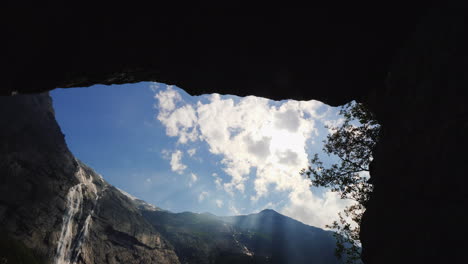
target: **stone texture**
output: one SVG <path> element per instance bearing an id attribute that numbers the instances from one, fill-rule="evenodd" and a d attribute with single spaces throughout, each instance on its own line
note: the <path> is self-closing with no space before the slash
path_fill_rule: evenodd
<path id="1" fill-rule="evenodd" d="M 0 226 L 10 232 L 14 237 L 22 240 L 28 246 L 37 249 L 42 255 L 49 256 L 53 255 L 58 235 L 57 230 L 61 223 L 61 218 L 64 212 L 65 197 L 70 187 L 78 182 L 77 180 L 69 176 L 74 174 L 77 164 L 66 146 L 63 136 L 55 120 L 50 98 L 46 93 L 32 97 L 28 96 L 0 97 L 0 136 L 2 140 L 0 146 L 0 209 Z"/>
<path id="2" fill-rule="evenodd" d="M 84 263 L 179 263 L 178 258 L 174 251 L 173 247 L 150 225 L 142 215 L 140 211 L 131 200 L 114 187 L 110 186 L 103 192 L 103 195 L 98 204 L 89 237 L 89 250 L 86 255 Z"/>
<path id="3" fill-rule="evenodd" d="M 52 262 L 56 256 L 57 248 L 67 208 L 67 195 L 71 187 L 82 184 L 80 206 L 71 219 L 71 228 L 72 232 L 70 258 L 78 264 L 105 263 L 180 263 L 172 247 L 145 219 L 138 208 L 129 198 L 106 182 L 90 168 L 80 162 L 70 153 L 55 119 L 50 96 L 46 93 L 37 95 L 18 95 L 11 97 L 0 97 L 0 135 L 2 139 L 0 147 L 0 224 L 2 231 L 34 250 L 37 255 Z M 88 215 L 90 219 L 88 231 L 84 232 Z M 76 176 L 79 170 L 83 171 L 82 178 Z"/>

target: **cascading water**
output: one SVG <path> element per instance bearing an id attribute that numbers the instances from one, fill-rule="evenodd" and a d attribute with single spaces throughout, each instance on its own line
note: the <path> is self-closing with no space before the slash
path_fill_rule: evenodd
<path id="1" fill-rule="evenodd" d="M 62 228 L 57 248 L 54 264 L 66 264 L 70 263 L 70 255 L 73 239 L 73 234 L 74 220 L 77 213 L 81 214 L 82 210 L 82 203 L 83 199 L 82 190 L 82 184 L 80 183 L 70 188 L 70 189 L 67 195 L 67 209 L 63 218 Z"/>
<path id="2" fill-rule="evenodd" d="M 70 263 L 76 263 L 79 257 L 84 253 L 83 248 L 82 246 L 85 240 L 88 235 L 90 226 L 91 226 L 92 220 L 92 216 L 94 213 L 96 206 L 98 202 L 101 197 L 101 195 L 96 195 L 96 197 L 93 208 L 89 214 L 88 215 L 80 232 L 77 236 L 78 238 L 76 249 L 77 249 L 76 254 L 74 254 L 73 261 Z M 108 186 L 105 186 L 100 193 L 102 194 Z"/>
<path id="3" fill-rule="evenodd" d="M 250 251 L 246 246 L 242 244 L 236 239 L 236 235 L 237 235 L 236 231 L 233 231 L 233 232 L 232 236 L 238 247 L 239 246 L 241 249 L 243 254 L 250 256 L 253 256 L 254 255 L 253 252 Z"/>
<path id="4" fill-rule="evenodd" d="M 57 264 L 71 264 L 75 263 L 82 252 L 82 246 L 85 239 L 88 234 L 92 219 L 91 217 L 94 211 L 94 209 L 100 197 L 98 194 L 97 188 L 93 182 L 92 177 L 87 177 L 84 171 L 80 165 L 75 177 L 80 181 L 80 183 L 70 188 L 67 197 L 67 204 L 66 202 L 67 209 L 63 217 L 62 228 L 58 242 L 54 263 Z M 86 191 L 89 191 L 95 198 L 93 208 L 88 215 L 81 229 L 79 229 L 79 220 L 81 218 L 83 211 L 84 196 Z M 78 231 L 74 235 L 74 230 Z"/>

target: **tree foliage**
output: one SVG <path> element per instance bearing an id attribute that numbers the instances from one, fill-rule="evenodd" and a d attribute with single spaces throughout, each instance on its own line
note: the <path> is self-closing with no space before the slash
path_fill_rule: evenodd
<path id="1" fill-rule="evenodd" d="M 372 151 L 378 139 L 380 127 L 373 115 L 363 104 L 353 102 L 345 105 L 341 108 L 340 113 L 344 119 L 340 126 L 327 126 L 331 131 L 324 142 L 325 144 L 323 149 L 326 154 L 337 157 L 338 162 L 327 167 L 326 168 L 316 153 L 311 160 L 308 168 L 301 171 L 301 175 L 309 178 L 313 186 L 329 188 L 333 191 L 339 193 L 342 199 L 350 199 L 357 202 L 353 205 L 346 207 L 343 212 L 339 214 L 339 220 L 326 227 L 335 230 L 335 237 L 337 242 L 335 253 L 339 259 L 344 258 L 347 263 L 360 263 L 360 244 L 359 235 L 361 219 L 373 188 L 368 181 L 369 164 L 372 160 Z"/>

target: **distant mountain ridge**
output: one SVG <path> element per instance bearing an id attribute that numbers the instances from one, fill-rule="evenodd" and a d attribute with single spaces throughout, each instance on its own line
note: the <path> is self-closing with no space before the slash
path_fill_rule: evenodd
<path id="1" fill-rule="evenodd" d="M 308 263 L 339 264 L 334 255 L 335 241 L 331 232 L 309 226 L 271 210 L 265 210 L 255 214 L 226 217 L 219 217 L 208 213 L 200 214 L 187 212 L 174 213 L 161 209 L 112 186 L 93 170 L 75 158 L 69 150 L 55 118 L 50 96 L 46 94 L 33 95 L 21 95 L 0 98 L 0 137 L 5 139 L 0 147 L 0 234 L 8 239 L 0 240 L 0 261 L 8 263 L 26 263 L 18 254 L 28 255 L 27 263 L 75 264 L 192 263 L 290 263 L 295 264 Z"/>
<path id="2" fill-rule="evenodd" d="M 343 263 L 336 259 L 334 253 L 335 241 L 332 232 L 306 225 L 298 221 L 280 214 L 273 210 L 267 209 L 258 213 L 238 216 L 220 217 L 207 213 L 198 214 L 189 212 L 179 213 L 173 213 L 160 211 L 142 212 L 146 219 L 174 246 L 181 263 L 311 263 Z"/>

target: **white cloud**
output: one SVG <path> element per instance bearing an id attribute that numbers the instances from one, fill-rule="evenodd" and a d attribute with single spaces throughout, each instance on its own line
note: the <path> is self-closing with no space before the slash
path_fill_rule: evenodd
<path id="1" fill-rule="evenodd" d="M 222 200 L 218 199 L 216 199 L 215 202 L 217 207 L 219 208 L 223 207 L 223 203 L 224 204 Z"/>
<path id="2" fill-rule="evenodd" d="M 259 141 L 254 140 L 249 136 L 245 136 L 244 138 L 244 142 L 247 146 L 247 149 L 249 153 L 255 156 L 259 159 L 261 160 L 265 160 L 270 154 L 271 137 L 265 137 L 267 136 L 262 137 Z"/>
<path id="3" fill-rule="evenodd" d="M 337 212 L 343 211 L 344 208 L 354 203 L 352 200 L 342 200 L 338 194 L 330 191 L 326 192 L 323 198 L 315 197 L 312 192 L 304 190 L 292 191 L 289 196 L 290 202 L 279 211 L 284 214 L 307 224 L 324 228 L 326 224 L 331 224 L 334 220 L 338 220 Z"/>
<path id="4" fill-rule="evenodd" d="M 297 132 L 298 129 L 300 125 L 300 120 L 297 114 L 297 112 L 292 109 L 289 109 L 283 112 L 277 112 L 275 115 L 275 127 L 279 129 L 283 129 L 293 133 Z"/>
<path id="5" fill-rule="evenodd" d="M 270 209 L 276 207 L 276 205 L 274 203 L 270 202 L 269 202 L 266 204 L 258 210 L 256 211 L 261 211 L 265 209 Z"/>
<path id="6" fill-rule="evenodd" d="M 345 119 L 343 118 L 337 118 L 339 119 L 335 119 L 323 120 L 324 125 L 328 127 L 327 129 L 329 134 L 332 134 L 336 132 L 336 131 L 331 128 L 333 128 L 341 126 L 344 123 Z"/>
<path id="7" fill-rule="evenodd" d="M 189 187 L 193 187 L 191 186 L 198 180 L 198 176 L 196 174 L 192 173 L 190 174 Z"/>
<path id="8" fill-rule="evenodd" d="M 183 172 L 187 167 L 187 166 L 181 163 L 181 161 L 183 153 L 179 150 L 176 151 L 171 154 L 171 162 L 170 160 L 171 170 L 173 171 L 179 173 L 177 174 L 182 174 Z"/>
<path id="9" fill-rule="evenodd" d="M 174 137 L 178 136 L 178 142 L 184 144 L 188 141 L 193 141 L 197 140 L 198 134 L 196 129 L 194 126 L 196 121 L 195 111 L 191 105 L 186 105 L 178 108 L 174 111 L 169 113 L 165 112 L 160 112 L 158 118 L 166 127 L 166 134 L 169 136 Z"/>
<path id="10" fill-rule="evenodd" d="M 196 154 L 196 149 L 194 148 L 190 148 L 192 149 L 187 150 L 188 155 L 191 157 L 195 154 Z"/>
<path id="11" fill-rule="evenodd" d="M 165 91 L 161 91 L 155 95 L 155 99 L 157 99 L 159 104 L 157 106 L 159 110 L 161 110 L 165 112 L 174 110 L 177 102 L 181 101 L 181 97 L 179 93 L 170 86 L 169 85 Z M 157 88 L 157 87 L 153 85 L 150 87 L 155 87 L 154 92 Z"/>
<path id="12" fill-rule="evenodd" d="M 232 213 L 230 214 L 236 215 L 240 215 L 240 212 L 232 203 L 229 207 L 230 212 Z"/>
<path id="13" fill-rule="evenodd" d="M 154 83 L 151 83 L 149 87 L 151 91 L 156 92 L 161 86 L 161 84 L 156 82 L 152 82 Z"/>
<path id="14" fill-rule="evenodd" d="M 213 173 L 212 175 L 215 179 L 214 178 L 214 182 L 216 186 L 217 190 L 221 190 L 223 187 L 222 182 L 222 178 L 219 177 L 217 173 Z"/>
<path id="15" fill-rule="evenodd" d="M 157 118 L 166 128 L 166 135 L 173 137 L 178 137 L 178 142 L 184 144 L 188 141 L 195 141 L 199 137 L 195 125 L 197 120 L 194 108 L 190 105 L 186 104 L 180 107 L 176 108 L 176 103 L 182 101 L 180 94 L 171 87 L 168 87 L 168 89 L 164 91 L 160 91 L 155 97 L 159 103 L 157 107 L 159 111 Z"/>
<path id="16" fill-rule="evenodd" d="M 169 150 L 165 149 L 164 148 L 161 152 L 162 157 L 165 159 L 170 159 L 171 155 L 171 152 Z M 152 150 L 154 150 L 153 148 Z"/>
<path id="17" fill-rule="evenodd" d="M 193 173 L 191 173 L 191 180 L 190 178 L 191 182 L 196 182 L 198 179 L 197 175 Z"/>
<path id="18" fill-rule="evenodd" d="M 224 182 L 217 174 L 213 174 L 214 180 L 218 190 L 223 189 L 232 196 L 245 191 L 247 181 L 251 172 L 255 170 L 251 200 L 255 202 L 262 197 L 266 197 L 272 189 L 282 192 L 286 192 L 289 196 L 289 202 L 281 209 L 284 213 L 310 224 L 323 227 L 324 223 L 330 223 L 330 217 L 336 217 L 336 213 L 343 208 L 346 203 L 328 193 L 323 197 L 316 196 L 310 189 L 309 182 L 298 173 L 302 168 L 306 167 L 309 159 L 306 151 L 307 143 L 313 140 L 319 134 L 315 123 L 329 120 L 330 114 L 328 110 L 318 114 L 324 107 L 323 103 L 316 101 L 286 101 L 274 104 L 270 101 L 264 98 L 249 96 L 236 100 L 223 98 L 218 94 L 208 95 L 208 102 L 203 103 L 199 101 L 195 104 L 183 103 L 179 94 L 173 88 L 169 88 L 165 91 L 160 91 L 155 97 L 159 102 L 160 108 L 158 118 L 165 126 L 167 136 L 178 137 L 178 142 L 182 144 L 199 140 L 206 142 L 211 153 L 220 156 L 223 171 L 230 176 L 230 180 Z M 216 200 L 216 205 L 221 208 L 224 203 L 220 200 Z M 182 104 L 176 108 L 176 103 Z"/>
<path id="19" fill-rule="evenodd" d="M 203 191 L 203 193 L 202 191 L 198 197 L 198 201 L 201 202 L 209 195 L 209 193 L 205 191 Z"/>
<path id="20" fill-rule="evenodd" d="M 292 151 L 288 149 L 289 150 L 287 150 L 280 152 L 277 153 L 278 158 L 278 162 L 281 164 L 288 165 L 297 165 L 298 161 L 299 158 L 297 153 Z"/>

